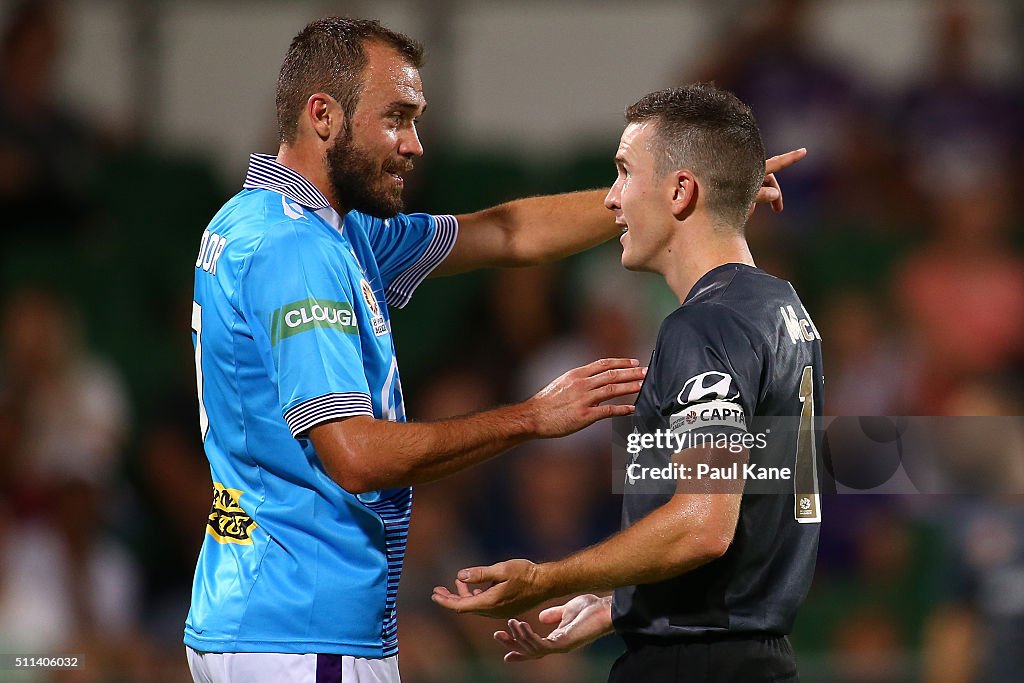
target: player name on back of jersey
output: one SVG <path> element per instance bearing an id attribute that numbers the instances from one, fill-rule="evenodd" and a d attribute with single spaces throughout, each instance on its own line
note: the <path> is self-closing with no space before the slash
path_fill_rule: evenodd
<path id="1" fill-rule="evenodd" d="M 226 246 L 227 238 L 211 232 L 209 230 L 205 230 L 202 237 L 198 256 L 195 265 L 195 267 L 216 276 L 216 271 L 217 263 Z"/>
<path id="2" fill-rule="evenodd" d="M 779 308 L 783 324 L 793 344 L 805 342 L 810 342 L 816 339 L 820 341 L 821 337 L 813 322 L 802 305 L 799 312 L 802 313 L 802 317 L 799 316 L 793 305 L 786 305 Z"/>

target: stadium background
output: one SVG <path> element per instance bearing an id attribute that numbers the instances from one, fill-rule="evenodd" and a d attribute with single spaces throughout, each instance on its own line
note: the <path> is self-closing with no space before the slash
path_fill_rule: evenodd
<path id="1" fill-rule="evenodd" d="M 179 635 L 210 497 L 209 476 L 198 437 L 188 315 L 195 250 L 209 216 L 240 186 L 247 153 L 275 150 L 272 100 L 276 72 L 289 38 L 311 18 L 332 12 L 374 16 L 426 43 L 425 89 L 431 107 L 420 128 L 427 151 L 408 183 L 410 210 L 459 213 L 528 194 L 608 185 L 623 107 L 651 89 L 711 78 L 752 104 L 771 154 L 806 145 L 810 157 L 781 176 L 788 208 L 781 217 L 761 209 L 748 228 L 759 266 L 795 282 L 825 339 L 828 415 L 1022 414 L 1021 374 L 1024 343 L 1024 263 L 1014 184 L 1024 170 L 1021 73 L 1024 6 L 1011 1 L 831 0 L 820 2 L 582 2 L 291 2 L 74 0 L 23 13 L 23 3 L 0 2 L 0 295 L 0 651 L 87 656 L 87 669 L 54 680 L 169 682 L 187 679 Z M 841 495 L 825 500 L 819 571 L 793 637 L 806 682 L 966 681 L 1000 642 L 1024 642 L 1024 507 L 1011 501 Z M 620 645 L 609 637 L 584 652 L 520 666 L 504 666 L 490 635 L 498 622 L 448 614 L 429 603 L 430 588 L 463 566 L 519 556 L 546 560 L 598 539 L 617 526 L 618 501 L 610 496 L 608 432 L 599 426 L 570 439 L 533 445 L 451 480 L 418 489 L 400 611 L 404 681 L 600 681 Z M 657 278 L 621 271 L 615 242 L 554 266 L 427 281 L 409 309 L 392 314 L 410 415 L 419 420 L 447 416 L 526 397 L 563 370 L 604 355 L 649 355 L 658 322 L 674 305 Z M 0 671 L 0 680 L 49 680 L 39 676 Z"/>

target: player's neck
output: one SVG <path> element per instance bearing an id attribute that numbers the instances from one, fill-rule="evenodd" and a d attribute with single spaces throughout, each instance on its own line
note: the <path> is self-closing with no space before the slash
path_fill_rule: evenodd
<path id="1" fill-rule="evenodd" d="M 700 278 L 716 267 L 731 263 L 738 263 L 754 266 L 755 264 L 745 238 L 739 234 L 722 234 L 712 229 L 707 231 L 701 239 L 691 240 L 688 248 L 675 249 L 678 255 L 669 259 L 664 274 L 667 283 L 682 304 L 686 297 Z"/>
<path id="2" fill-rule="evenodd" d="M 318 159 L 312 154 L 300 148 L 282 144 L 279 148 L 276 160 L 281 164 L 297 172 L 316 187 L 326 198 L 331 205 L 343 217 L 348 211 L 348 207 L 340 206 L 331 188 L 326 168 L 322 158 Z"/>

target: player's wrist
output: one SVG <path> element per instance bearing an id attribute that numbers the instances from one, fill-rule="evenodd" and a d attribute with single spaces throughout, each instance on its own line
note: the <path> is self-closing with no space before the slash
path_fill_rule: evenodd
<path id="1" fill-rule="evenodd" d="M 544 600 L 561 596 L 570 592 L 564 585 L 563 575 L 557 562 L 537 563 L 532 569 L 531 582 L 534 586 L 539 596 Z"/>
<path id="2" fill-rule="evenodd" d="M 541 438 L 540 427 L 541 422 L 535 400 L 531 398 L 525 401 L 508 407 L 508 415 L 514 437 Z"/>
<path id="3" fill-rule="evenodd" d="M 608 595 L 600 598 L 600 602 L 602 610 L 602 616 L 603 620 L 602 624 L 603 628 L 603 633 L 611 633 L 614 629 L 612 614 L 613 595 Z"/>

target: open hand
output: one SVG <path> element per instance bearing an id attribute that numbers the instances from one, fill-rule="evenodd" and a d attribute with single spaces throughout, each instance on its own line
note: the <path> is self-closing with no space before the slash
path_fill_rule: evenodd
<path id="1" fill-rule="evenodd" d="M 507 618 L 522 613 L 549 598 L 539 579 L 538 565 L 524 559 L 514 559 L 492 565 L 488 567 L 476 567 L 460 570 L 455 583 L 457 592 L 453 594 L 447 587 L 439 586 L 434 588 L 432 599 L 436 604 L 460 613 L 469 612 L 486 616 Z"/>
<path id="2" fill-rule="evenodd" d="M 582 367 L 567 372 L 522 404 L 535 425 L 537 437 L 557 437 L 571 434 L 603 418 L 629 415 L 634 412 L 634 406 L 603 404 L 608 400 L 637 393 L 648 368 L 639 366 L 637 359 L 614 358 L 599 360 Z"/>
<path id="3" fill-rule="evenodd" d="M 529 623 L 513 619 L 508 620 L 507 630 L 494 632 L 494 639 L 509 649 L 503 660 L 507 662 L 515 662 L 541 658 L 549 654 L 565 653 L 586 645 L 613 630 L 611 616 L 611 597 L 600 598 L 594 595 L 580 595 L 562 605 L 549 608 L 539 612 L 539 622 L 558 625 L 546 638 L 537 634 Z"/>

